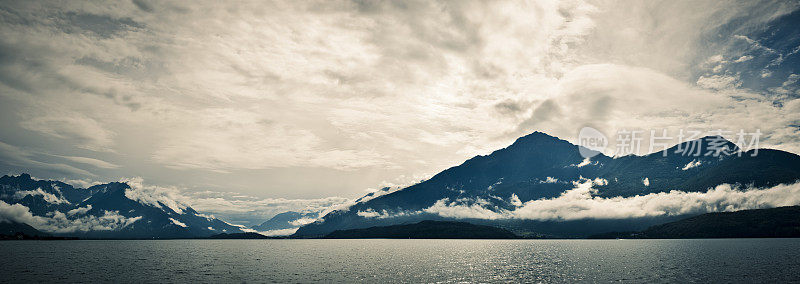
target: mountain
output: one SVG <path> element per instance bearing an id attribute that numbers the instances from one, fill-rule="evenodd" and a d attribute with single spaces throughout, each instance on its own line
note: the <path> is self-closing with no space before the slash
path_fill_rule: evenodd
<path id="1" fill-rule="evenodd" d="M 2 220 L 0 223 L 0 240 L 74 240 L 74 237 L 59 237 L 44 233 L 24 223 L 15 222 L 8 220 Z"/>
<path id="2" fill-rule="evenodd" d="M 297 228 L 313 221 L 318 218 L 319 214 L 315 212 L 307 212 L 305 213 L 289 211 L 287 212 L 280 213 L 259 225 L 250 228 L 260 231 L 284 230 Z"/>
<path id="3" fill-rule="evenodd" d="M 514 234 L 507 230 L 489 226 L 476 225 L 465 222 L 439 221 L 423 221 L 418 223 L 412 224 L 385 226 L 379 226 L 362 229 L 337 230 L 325 236 L 325 238 L 344 239 L 371 238 L 408 239 L 510 239 L 519 238 Z"/>
<path id="4" fill-rule="evenodd" d="M 41 231 L 58 236 L 71 236 L 83 238 L 187 238 L 206 237 L 221 233 L 242 233 L 241 228 L 212 217 L 200 214 L 190 207 L 176 202 L 154 192 L 132 188 L 126 183 L 115 182 L 97 185 L 87 188 L 75 188 L 60 181 L 34 180 L 27 173 L 16 176 L 4 176 L 0 178 L 0 205 L 19 211 L 28 211 L 31 215 L 30 219 L 34 222 L 28 224 Z"/>
<path id="5" fill-rule="evenodd" d="M 678 221 L 650 227 L 638 235 L 643 238 L 777 238 L 795 238 L 800 237 L 800 206 L 790 206 L 767 209 L 759 209 L 730 212 L 722 212 L 708 213 Z"/>
<path id="6" fill-rule="evenodd" d="M 41 236 L 44 237 L 50 235 L 37 230 L 31 226 L 26 224 L 5 220 L 0 222 L 0 236 L 4 236 L 4 237 L 20 235 L 33 236 Z"/>
<path id="7" fill-rule="evenodd" d="M 274 237 L 271 237 L 252 232 L 248 232 L 244 233 L 231 233 L 233 234 L 224 233 L 213 235 L 207 238 L 212 239 L 271 239 Z"/>
<path id="8" fill-rule="evenodd" d="M 741 152 L 736 145 L 718 136 L 709 136 L 679 144 L 667 149 L 666 154 L 658 152 L 642 156 L 609 157 L 601 153 L 586 161 L 581 154 L 578 146 L 539 131 L 517 139 L 512 145 L 485 156 L 476 156 L 457 166 L 445 170 L 425 181 L 391 193 L 354 204 L 350 208 L 331 212 L 319 220 L 297 230 L 295 237 L 324 236 L 334 231 L 400 224 L 425 220 L 458 220 L 459 218 L 430 213 L 432 206 L 457 203 L 486 214 L 511 210 L 528 201 L 555 198 L 576 187 L 574 183 L 586 180 L 598 180 L 592 196 L 600 198 L 624 198 L 655 193 L 664 193 L 678 189 L 685 192 L 702 192 L 721 184 L 734 184 L 767 187 L 800 180 L 800 156 L 783 151 L 762 149 L 753 157 L 753 151 Z M 513 228 L 514 232 L 522 234 L 545 234 L 556 237 L 577 237 L 602 232 L 604 226 L 622 230 L 640 230 L 652 225 L 674 220 L 675 216 L 653 217 L 642 217 L 640 221 L 597 221 L 608 223 L 599 227 L 590 219 L 565 222 L 551 221 L 515 220 L 478 216 L 469 222 Z M 708 152 L 723 147 L 727 149 L 718 155 L 704 155 Z M 701 155 L 688 155 L 680 150 L 696 149 Z"/>
<path id="9" fill-rule="evenodd" d="M 800 206 L 787 206 L 775 208 L 743 210 L 731 212 L 719 212 L 707 213 L 676 221 L 650 227 L 645 230 L 637 232 L 610 232 L 594 235 L 588 238 L 600 239 L 619 238 L 650 239 L 678 239 L 701 238 L 800 238 Z"/>

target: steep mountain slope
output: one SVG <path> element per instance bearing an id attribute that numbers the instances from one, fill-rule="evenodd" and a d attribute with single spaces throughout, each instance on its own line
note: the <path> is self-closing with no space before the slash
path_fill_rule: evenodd
<path id="1" fill-rule="evenodd" d="M 24 218 L 27 223 L 37 229 L 54 235 L 67 236 L 76 236 L 86 238 L 182 238 L 205 237 L 221 233 L 242 233 L 240 228 L 214 218 L 201 215 L 190 207 L 148 195 L 144 192 L 136 192 L 128 184 L 116 182 L 92 186 L 86 189 L 73 187 L 62 182 L 35 180 L 26 174 L 16 176 L 3 176 L 0 180 L 0 199 L 6 207 L 21 212 L 15 218 Z"/>
<path id="2" fill-rule="evenodd" d="M 658 152 L 643 156 L 629 156 L 614 158 L 599 154 L 586 161 L 580 154 L 578 146 L 543 133 L 536 132 L 518 139 L 511 146 L 496 151 L 487 156 L 476 156 L 460 165 L 443 171 L 426 181 L 364 202 L 360 202 L 345 210 L 331 212 L 318 221 L 300 228 L 295 236 L 321 236 L 336 230 L 381 226 L 428 219 L 449 219 L 435 214 L 427 214 L 425 210 L 438 203 L 457 202 L 468 204 L 480 212 L 510 210 L 527 201 L 555 198 L 576 187 L 575 183 L 585 179 L 596 180 L 594 197 L 626 197 L 679 190 L 686 192 L 703 192 L 720 184 L 754 185 L 760 187 L 793 182 L 800 179 L 800 156 L 783 151 L 760 149 L 756 157 L 751 157 L 751 152 L 743 153 L 732 143 L 720 137 L 711 136 L 683 143 L 668 149 L 666 153 Z M 719 155 L 705 155 L 713 150 L 712 145 L 728 148 Z M 489 225 L 507 221 L 502 220 L 490 221 Z M 508 224 L 508 226 L 525 227 L 518 224 Z"/>

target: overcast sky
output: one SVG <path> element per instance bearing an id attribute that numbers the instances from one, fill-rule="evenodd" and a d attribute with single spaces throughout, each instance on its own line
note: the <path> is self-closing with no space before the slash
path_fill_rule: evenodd
<path id="1" fill-rule="evenodd" d="M 244 198 L 253 202 L 306 200 L 320 206 L 387 185 L 412 183 L 470 158 L 511 144 L 517 137 L 539 130 L 574 142 L 581 127 L 590 125 L 610 135 L 621 129 L 760 129 L 762 146 L 800 153 L 800 75 L 800 15 L 797 1 L 758 2 L 754 1 L 533 1 L 529 2 L 417 1 L 181 1 L 169 2 L 137 0 L 98 2 L 70 1 L 1 1 L 0 6 L 0 168 L 5 173 L 28 172 L 39 178 L 67 180 L 77 184 L 132 178 L 220 202 Z"/>

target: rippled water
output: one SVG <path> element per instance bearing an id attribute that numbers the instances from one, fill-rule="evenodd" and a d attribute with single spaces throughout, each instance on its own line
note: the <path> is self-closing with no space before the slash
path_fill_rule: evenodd
<path id="1" fill-rule="evenodd" d="M 112 282 L 410 282 L 572 282 L 579 281 L 666 282 L 767 282 L 800 280 L 800 239 L 724 239 L 720 240 L 195 240 L 51 241 L 0 241 L 0 282 L 56 281 L 61 282 L 89 281 Z"/>

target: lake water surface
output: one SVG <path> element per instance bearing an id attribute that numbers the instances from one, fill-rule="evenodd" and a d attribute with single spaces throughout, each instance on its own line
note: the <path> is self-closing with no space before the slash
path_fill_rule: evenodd
<path id="1" fill-rule="evenodd" d="M 336 282 L 588 282 L 775 282 L 800 281 L 800 239 L 637 240 L 372 240 L 152 240 L 0 241 L 0 282 L 159 282 L 275 282 L 279 283 Z"/>

